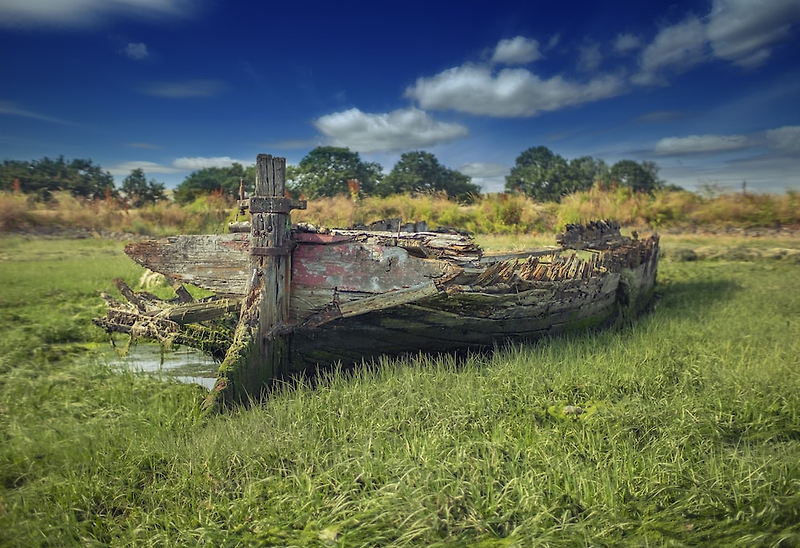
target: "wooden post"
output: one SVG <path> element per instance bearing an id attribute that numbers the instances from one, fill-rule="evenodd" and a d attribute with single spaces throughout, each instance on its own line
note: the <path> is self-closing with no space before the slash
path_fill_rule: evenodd
<path id="1" fill-rule="evenodd" d="M 233 342 L 221 366 L 217 383 L 206 401 L 205 407 L 215 407 L 221 404 L 242 403 L 258 398 L 271 381 L 287 375 L 289 359 L 288 322 L 291 291 L 291 253 L 293 248 L 290 213 L 291 209 L 305 208 L 305 202 L 297 202 L 285 197 L 285 159 L 263 154 L 257 156 L 255 191 L 253 197 L 239 205 L 250 210 L 251 216 L 249 274 L 246 292 Z"/>

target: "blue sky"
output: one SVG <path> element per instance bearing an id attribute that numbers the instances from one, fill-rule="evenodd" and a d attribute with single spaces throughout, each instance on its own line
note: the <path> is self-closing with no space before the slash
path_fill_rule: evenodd
<path id="1" fill-rule="evenodd" d="M 134 167 L 173 188 L 195 169 L 238 162 L 252 165 L 258 152 L 284 156 L 294 165 L 318 145 L 346 146 L 389 171 L 405 150 L 428 150 L 446 166 L 470 175 L 486 191 L 499 191 L 518 154 L 529 147 L 543 145 L 569 159 L 589 154 L 611 164 L 621 159 L 656 161 L 665 180 L 692 190 L 707 185 L 772 192 L 800 188 L 800 0 L 582 1 L 345 2 L 246 2 L 214 0 L 0 0 L 0 159 L 89 158 L 113 173 L 119 183 Z"/>

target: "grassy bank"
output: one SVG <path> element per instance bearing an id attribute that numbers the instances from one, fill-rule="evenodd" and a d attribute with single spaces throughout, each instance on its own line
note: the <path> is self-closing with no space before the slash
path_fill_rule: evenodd
<path id="1" fill-rule="evenodd" d="M 342 375 L 330 374 L 317 387 L 290 386 L 257 408 L 206 418 L 197 411 L 202 389 L 108 369 L 93 354 L 93 345 L 105 338 L 87 322 L 101 307 L 96 291 L 114 292 L 109 279 L 119 275 L 134 283 L 143 272 L 121 254 L 121 244 L 92 241 L 2 239 L 0 250 L 0 546 L 194 545 L 401 546 L 541 546 L 612 545 L 795 546 L 800 544 L 800 322 L 800 265 L 783 259 L 663 261 L 659 274 L 661 298 L 653 313 L 628 327 L 500 350 L 459 363 L 447 358 L 416 357 Z M 798 240 L 779 240 L 784 249 L 800 249 Z M 664 237 L 666 249 L 689 245 Z M 749 245 L 750 239 L 702 245 Z M 579 405 L 584 414 L 564 413 Z"/>
<path id="2" fill-rule="evenodd" d="M 426 220 L 431 227 L 454 227 L 477 234 L 500 234 L 513 235 L 562 231 L 566 223 L 578 223 L 599 219 L 613 219 L 628 227 L 692 230 L 724 230 L 731 227 L 771 228 L 800 225 L 800 194 L 793 192 L 782 194 L 700 194 L 685 192 L 636 193 L 626 188 L 606 189 L 594 188 L 564 197 L 560 203 L 539 203 L 519 194 L 490 194 L 481 196 L 468 205 L 455 202 L 442 195 L 397 195 L 384 198 L 368 198 L 355 202 L 348 197 L 325 198 L 309 201 L 307 210 L 297 210 L 292 213 L 293 222 L 306 222 L 331 227 L 350 227 L 357 223 L 368 223 L 381 219 L 400 217 L 404 222 Z M 227 222 L 235 219 L 234 202 L 221 196 L 204 196 L 184 208 L 168 201 L 136 209 L 122 208 L 117 201 L 80 201 L 65 193 L 57 193 L 50 203 L 36 203 L 19 194 L 0 193 L 0 233 L 18 231 L 48 232 L 77 228 L 93 231 L 130 233 L 154 236 L 227 232 Z"/>

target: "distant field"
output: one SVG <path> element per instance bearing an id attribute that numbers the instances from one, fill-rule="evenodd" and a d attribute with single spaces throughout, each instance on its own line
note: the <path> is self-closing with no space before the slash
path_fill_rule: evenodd
<path id="1" fill-rule="evenodd" d="M 103 310 L 98 291 L 115 292 L 111 279 L 120 276 L 135 286 L 143 271 L 124 256 L 121 242 L 0 237 L 0 545 L 5 546 L 285 546 L 799 546 L 800 542 L 800 268 L 792 253 L 775 254 L 768 249 L 800 250 L 800 237 L 662 236 L 666 256 L 659 270 L 659 298 L 653 312 L 628 326 L 503 349 L 462 361 L 421 356 L 378 364 L 349 374 L 330 373 L 315 387 L 293 385 L 252 409 L 205 417 L 199 410 L 203 389 L 138 374 L 111 371 L 95 355 L 106 336 L 89 322 Z M 553 243 L 551 238 L 480 237 L 486 248 L 498 251 Z M 677 252 L 681 248 L 696 251 L 695 261 Z M 736 249 L 756 249 L 760 254 L 729 254 Z M 718 250 L 716 255 L 698 253 L 705 248 Z"/>

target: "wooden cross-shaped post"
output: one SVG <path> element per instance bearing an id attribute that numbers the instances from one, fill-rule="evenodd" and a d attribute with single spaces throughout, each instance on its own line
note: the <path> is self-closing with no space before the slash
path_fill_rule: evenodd
<path id="1" fill-rule="evenodd" d="M 240 206 L 249 210 L 251 215 L 249 277 L 246 292 L 233 342 L 221 366 L 217 383 L 206 401 L 206 407 L 218 404 L 243 403 L 249 399 L 258 398 L 271 380 L 280 378 L 288 372 L 289 349 L 288 340 L 289 307 L 291 294 L 291 254 L 293 247 L 290 213 L 292 209 L 305 209 L 307 203 L 285 197 L 285 159 L 264 154 L 257 156 L 255 191 L 250 200 L 243 200 Z"/>

